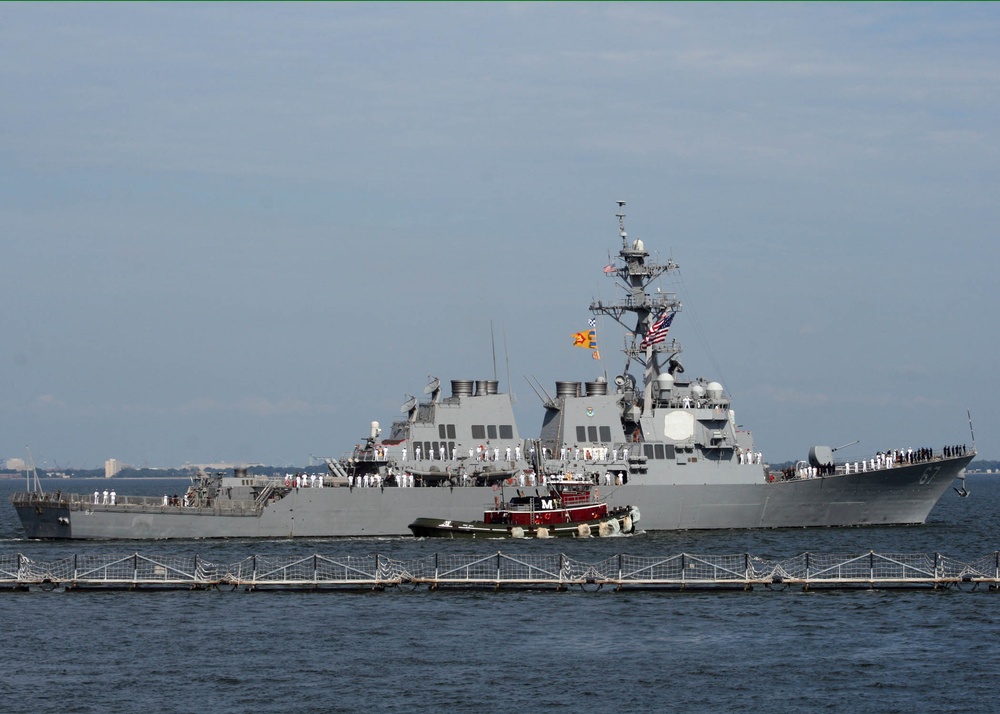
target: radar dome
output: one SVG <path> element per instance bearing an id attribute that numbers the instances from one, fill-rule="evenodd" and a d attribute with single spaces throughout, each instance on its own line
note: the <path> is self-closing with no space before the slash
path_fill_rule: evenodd
<path id="1" fill-rule="evenodd" d="M 705 389 L 702 385 L 698 384 L 694 384 L 691 388 L 691 393 L 697 398 L 702 398 L 705 394 Z"/>
<path id="2" fill-rule="evenodd" d="M 710 398 L 717 400 L 722 398 L 723 392 L 723 386 L 718 382 L 714 381 L 707 384 L 707 391 Z"/>
<path id="3" fill-rule="evenodd" d="M 661 399 L 668 399 L 673 389 L 675 381 L 672 375 L 668 373 L 660 373 L 655 379 L 655 387 Z"/>
<path id="4" fill-rule="evenodd" d="M 635 251 L 644 252 L 644 245 L 642 240 L 636 239 L 633 243 L 633 250 Z"/>

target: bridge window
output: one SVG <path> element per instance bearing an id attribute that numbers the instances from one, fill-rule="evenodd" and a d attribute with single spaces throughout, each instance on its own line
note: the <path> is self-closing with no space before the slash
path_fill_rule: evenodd
<path id="1" fill-rule="evenodd" d="M 610 443 L 612 439 L 611 436 L 611 430 L 609 426 L 599 426 L 600 438 L 600 442 L 605 443 Z"/>
<path id="2" fill-rule="evenodd" d="M 583 426 L 576 426 L 576 440 L 579 444 L 586 441 L 586 428 Z"/>
<path id="3" fill-rule="evenodd" d="M 456 439 L 456 424 L 447 424 L 447 433 L 446 438 L 451 439 Z"/>
<path id="4" fill-rule="evenodd" d="M 500 439 L 513 439 L 513 425 L 487 425 L 472 425 L 472 438 L 478 440 L 487 439 L 494 440 L 498 438 L 498 432 Z M 455 430 L 454 425 L 448 425 L 448 438 L 455 438 Z"/>
<path id="5" fill-rule="evenodd" d="M 597 442 L 597 426 L 587 426 L 588 437 L 588 441 L 593 442 L 591 443 Z"/>

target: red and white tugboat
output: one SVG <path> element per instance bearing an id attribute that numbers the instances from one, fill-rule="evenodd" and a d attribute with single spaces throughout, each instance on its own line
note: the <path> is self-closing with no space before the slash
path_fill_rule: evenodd
<path id="1" fill-rule="evenodd" d="M 486 510 L 481 521 L 463 521 L 451 519 L 419 518 L 408 526 L 416 537 L 474 538 L 527 538 L 612 536 L 617 534 L 634 532 L 639 516 L 639 511 L 631 506 L 611 508 L 599 498 L 599 489 L 592 483 L 567 476 L 547 481 L 548 495 L 524 495 L 520 492 L 508 501 L 497 495 L 493 508 Z"/>

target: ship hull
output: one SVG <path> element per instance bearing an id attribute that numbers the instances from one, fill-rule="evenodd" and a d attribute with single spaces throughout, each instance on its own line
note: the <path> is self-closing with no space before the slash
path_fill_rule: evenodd
<path id="1" fill-rule="evenodd" d="M 346 488 L 296 489 L 260 511 L 222 513 L 210 508 L 93 505 L 83 501 L 14 498 L 14 504 L 29 539 L 128 539 L 341 537 L 410 536 L 409 525 L 419 518 L 458 518 L 473 521 L 493 504 L 495 493 L 491 487 Z M 605 499 L 611 507 L 633 505 L 641 514 L 641 528 L 646 531 L 923 524 L 931 510 L 973 457 L 963 456 L 861 473 L 766 483 L 706 483 L 692 472 L 691 483 L 658 483 L 644 475 L 631 477 L 628 484 L 606 488 Z"/>
<path id="2" fill-rule="evenodd" d="M 932 509 L 961 473 L 972 457 L 963 457 L 862 473 L 754 484 L 677 484 L 662 487 L 639 484 L 614 491 L 607 496 L 608 505 L 636 504 L 641 511 L 643 528 L 647 530 L 694 530 L 923 524 Z"/>

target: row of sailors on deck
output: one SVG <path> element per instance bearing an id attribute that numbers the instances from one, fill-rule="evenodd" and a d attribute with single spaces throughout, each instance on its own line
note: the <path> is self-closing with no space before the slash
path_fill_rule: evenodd
<path id="1" fill-rule="evenodd" d="M 934 458 L 933 449 L 925 447 L 914 450 L 912 448 L 904 450 L 900 449 L 879 452 L 870 460 L 855 461 L 853 465 L 848 462 L 844 464 L 846 474 L 857 473 L 890 468 L 897 463 L 904 464 L 910 464 L 928 461 Z M 965 445 L 944 447 L 941 454 L 946 457 L 962 455 L 965 453 Z"/>
<path id="2" fill-rule="evenodd" d="M 322 475 L 318 476 L 314 473 L 309 475 L 303 474 L 286 474 L 284 478 L 284 486 L 289 487 L 301 488 L 308 487 L 313 487 L 324 488 L 324 481 Z"/>
<path id="3" fill-rule="evenodd" d="M 349 488 L 360 487 L 368 488 L 373 487 L 380 487 L 382 484 L 382 476 L 378 473 L 365 473 L 367 474 L 348 475 L 348 484 Z M 408 474 L 397 475 L 397 483 L 400 483 Z M 412 479 L 412 474 L 409 474 L 410 478 Z M 412 481 L 411 479 L 410 484 L 412 487 Z"/>
<path id="4" fill-rule="evenodd" d="M 93 495 L 93 504 L 98 505 L 98 504 L 115 505 L 117 496 L 116 492 L 113 490 L 110 491 L 106 489 L 102 493 L 97 490 L 96 489 Z"/>
<path id="5" fill-rule="evenodd" d="M 488 461 L 500 461 L 500 448 L 480 445 L 476 449 L 468 448 L 468 456 L 469 460 Z M 425 455 L 419 444 L 414 447 L 414 461 L 433 460 L 444 461 L 449 459 L 447 448 L 437 448 L 431 447 Z M 520 461 L 522 457 L 522 450 L 520 446 L 512 448 L 508 446 L 504 452 L 504 461 L 511 461 L 512 457 L 516 460 Z M 453 446 L 451 449 L 450 460 L 456 461 L 460 458 L 458 449 Z M 386 453 L 384 449 L 376 450 L 376 460 L 386 460 Z M 407 448 L 402 447 L 401 452 L 401 461 L 406 462 L 408 453 Z"/>
<path id="6" fill-rule="evenodd" d="M 574 446 L 572 450 L 565 444 L 560 450 L 560 461 L 567 461 L 571 456 L 573 460 L 580 460 L 582 458 L 587 461 L 603 461 L 613 463 L 619 461 L 619 450 L 605 447 L 584 447 Z M 629 450 L 627 446 L 621 449 L 621 460 L 628 461 Z M 548 448 L 543 448 L 543 457 L 548 459 L 550 454 Z"/>
<path id="7" fill-rule="evenodd" d="M 745 450 L 738 447 L 737 452 L 739 464 L 744 465 L 758 464 L 759 465 L 763 463 L 763 457 L 762 452 L 754 452 L 749 449 Z"/>
<path id="8" fill-rule="evenodd" d="M 564 461 L 572 460 L 601 461 L 614 463 L 619 460 L 628 462 L 629 452 L 628 446 L 621 449 L 611 449 L 607 447 L 584 447 L 563 445 L 559 452 L 559 460 Z M 468 459 L 478 461 L 522 461 L 522 450 L 520 446 L 506 447 L 502 455 L 499 447 L 481 446 L 468 449 Z M 458 448 L 452 447 L 450 458 L 447 449 L 431 447 L 425 454 L 420 445 L 415 445 L 412 459 L 416 461 L 432 460 L 441 461 L 451 460 L 457 462 L 460 458 Z M 380 448 L 376 453 L 376 460 L 387 460 L 387 452 Z M 408 449 L 404 446 L 401 450 L 401 461 L 406 463 L 408 456 Z M 552 450 L 543 447 L 543 458 L 548 459 L 552 457 Z M 530 456 L 534 458 L 534 446 L 530 450 Z"/>
<path id="9" fill-rule="evenodd" d="M 516 485 L 520 487 L 546 486 L 546 479 L 544 474 L 537 474 L 531 469 L 524 471 L 520 471 L 510 478 L 513 482 L 508 481 L 508 485 Z M 383 486 L 383 477 L 377 473 L 348 475 L 348 485 L 352 488 L 376 488 Z M 607 485 L 621 485 L 626 481 L 621 473 L 604 472 L 603 475 L 594 474 L 590 476 L 586 476 L 586 480 L 592 480 L 595 484 L 600 483 Z M 414 474 L 407 472 L 393 474 L 397 487 L 415 487 L 415 478 Z M 462 486 L 471 486 L 476 485 L 475 479 L 463 472 L 458 476 L 458 480 Z"/>

